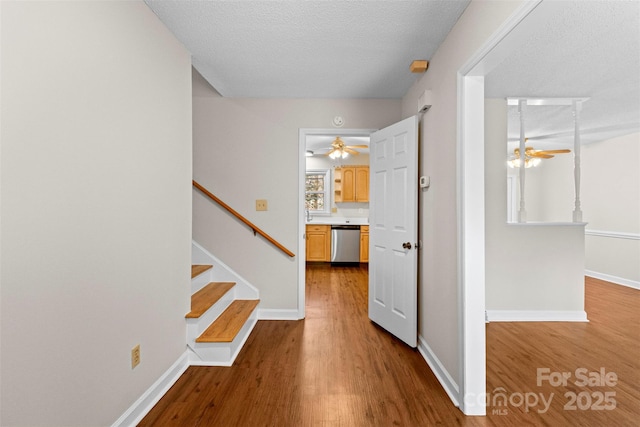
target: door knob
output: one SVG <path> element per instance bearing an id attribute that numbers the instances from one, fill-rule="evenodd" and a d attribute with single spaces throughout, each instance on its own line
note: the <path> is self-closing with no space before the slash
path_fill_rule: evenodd
<path id="1" fill-rule="evenodd" d="M 405 249 L 410 249 L 412 248 L 412 244 L 409 242 L 405 242 L 407 243 L 403 243 L 402 247 Z"/>

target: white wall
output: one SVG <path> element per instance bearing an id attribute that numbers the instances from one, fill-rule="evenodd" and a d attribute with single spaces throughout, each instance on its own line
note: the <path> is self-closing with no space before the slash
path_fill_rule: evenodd
<path id="1" fill-rule="evenodd" d="M 419 333 L 442 364 L 447 373 L 457 385 L 460 381 L 459 309 L 458 278 L 457 185 L 457 72 L 504 21 L 520 6 L 521 2 L 489 1 L 472 1 L 431 60 L 428 71 L 417 80 L 403 99 L 402 116 L 406 117 L 416 114 L 418 99 L 426 88 L 432 90 L 433 105 L 421 121 L 421 150 L 419 164 L 420 174 L 431 176 L 431 187 L 420 195 L 421 216 L 419 220 L 420 238 L 424 245 L 419 256 Z"/>
<path id="2" fill-rule="evenodd" d="M 640 170 L 638 166 L 640 159 L 640 132 L 627 135 L 583 146 L 581 152 L 581 199 L 584 222 L 588 222 L 586 241 L 586 268 L 589 275 L 640 288 L 640 201 Z M 570 220 L 575 196 L 573 184 L 573 154 L 557 156 L 544 166 L 546 169 L 544 186 L 547 191 L 531 199 L 532 209 L 538 209 L 534 215 L 541 220 Z M 589 234 L 592 230 L 597 231 L 598 235 Z"/>
<path id="3" fill-rule="evenodd" d="M 304 204 L 298 195 L 299 128 L 330 128 L 332 118 L 338 114 L 346 120 L 343 128 L 367 129 L 384 127 L 399 120 L 401 108 L 400 100 L 271 99 L 242 99 L 222 98 L 202 81 L 197 72 L 195 76 L 193 106 L 194 158 L 194 179 L 292 251 L 297 253 L 298 237 L 298 220 Z M 217 256 L 260 290 L 261 306 L 263 310 L 286 310 L 297 313 L 298 295 L 298 255 L 292 259 L 282 253 L 206 199 L 198 191 L 193 192 L 193 235 L 195 240 Z M 255 199 L 268 199 L 268 212 L 255 212 Z"/>
<path id="4" fill-rule="evenodd" d="M 586 241 L 586 268 L 591 275 L 634 287 L 640 288 L 640 171 L 638 165 L 640 161 L 640 133 L 632 134 L 585 146 L 582 152 L 582 201 L 584 218 L 588 223 Z M 627 238 L 613 237 L 610 232 L 631 235 L 632 239 Z M 589 230 L 605 231 L 605 235 L 595 236 L 589 234 Z"/>
<path id="5" fill-rule="evenodd" d="M 626 135 L 583 146 L 581 152 L 581 203 L 584 221 L 588 223 L 586 239 L 586 268 L 588 275 L 635 287 L 640 287 L 640 198 L 640 132 Z M 528 219 L 534 221 L 571 221 L 575 197 L 572 154 L 558 155 L 553 159 L 543 161 L 540 167 L 527 169 L 527 179 L 526 200 Z M 590 231 L 596 231 L 598 235 L 592 235 Z"/>
<path id="6" fill-rule="evenodd" d="M 536 319 L 559 320 L 559 317 L 577 319 L 584 317 L 584 227 L 580 225 L 533 225 L 507 224 L 507 184 L 506 180 L 507 170 L 505 151 L 507 140 L 507 107 L 505 99 L 486 99 L 485 104 L 485 180 L 486 310 L 500 319 L 504 318 L 499 312 L 508 312 L 512 320 L 529 318 L 532 310 L 537 312 Z M 527 176 L 524 183 L 530 183 Z"/>
<path id="7" fill-rule="evenodd" d="M 1 205 L 1 412 L 1 426 L 109 426 L 185 352 L 185 315 L 189 302 L 191 211 L 191 93 L 190 56 L 142 2 L 1 2 L 2 112 Z M 132 371 L 129 354 L 136 343 L 141 345 L 141 364 Z"/>

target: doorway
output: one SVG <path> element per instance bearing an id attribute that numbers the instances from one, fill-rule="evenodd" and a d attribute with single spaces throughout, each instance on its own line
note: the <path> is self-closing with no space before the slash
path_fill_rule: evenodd
<path id="1" fill-rule="evenodd" d="M 331 149 L 331 143 L 338 135 L 345 141 L 346 145 L 357 146 L 368 145 L 370 135 L 376 129 L 300 129 L 299 134 L 299 231 L 298 253 L 302 255 L 298 257 L 298 318 L 304 318 L 306 310 L 306 255 L 306 242 L 305 238 L 307 219 L 307 213 L 305 209 L 307 164 L 307 151 L 312 151 L 309 162 L 315 170 L 325 169 L 329 171 L 329 184 L 333 183 L 333 174 L 335 166 L 368 162 L 368 149 L 360 148 L 355 149 L 360 153 L 350 157 L 330 160 L 327 155 Z M 368 210 L 368 204 L 354 203 L 341 203 L 336 205 L 334 199 L 334 190 L 331 185 L 328 194 L 329 200 L 325 200 L 323 204 L 328 204 L 322 218 L 329 218 L 333 215 L 340 217 L 349 216 L 357 219 L 364 224 L 367 220 Z"/>

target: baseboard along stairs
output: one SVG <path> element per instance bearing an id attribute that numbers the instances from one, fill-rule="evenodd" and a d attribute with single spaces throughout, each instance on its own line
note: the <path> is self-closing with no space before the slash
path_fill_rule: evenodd
<path id="1" fill-rule="evenodd" d="M 190 364 L 205 366 L 231 366 L 256 324 L 259 301 L 258 290 L 236 274 L 200 246 L 194 242 L 192 246 L 192 252 L 191 311 L 185 315 L 187 326 L 187 344 Z"/>

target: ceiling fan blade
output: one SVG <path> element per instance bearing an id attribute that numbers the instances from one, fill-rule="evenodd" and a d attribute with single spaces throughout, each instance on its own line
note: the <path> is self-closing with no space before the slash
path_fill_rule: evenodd
<path id="1" fill-rule="evenodd" d="M 330 156 L 333 152 L 338 151 L 337 148 L 333 148 L 324 155 L 326 156 Z"/>
<path id="2" fill-rule="evenodd" d="M 349 148 L 345 147 L 344 150 L 346 152 L 352 155 L 358 155 L 359 153 L 359 152 Z"/>
<path id="3" fill-rule="evenodd" d="M 569 153 L 572 151 L 568 149 L 558 149 L 556 150 L 538 150 L 535 152 L 539 153 L 550 154 L 554 154 Z"/>
<path id="4" fill-rule="evenodd" d="M 544 153 L 542 152 L 534 152 L 536 151 L 527 153 L 527 157 L 549 159 L 554 157 L 553 155 Z"/>
<path id="5" fill-rule="evenodd" d="M 356 148 L 365 149 L 370 147 L 367 145 L 348 145 L 345 147 L 349 148 L 353 148 L 352 149 Z"/>

